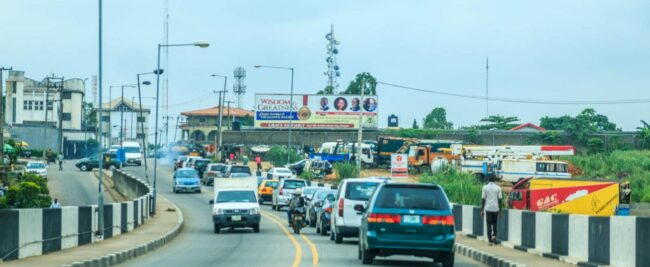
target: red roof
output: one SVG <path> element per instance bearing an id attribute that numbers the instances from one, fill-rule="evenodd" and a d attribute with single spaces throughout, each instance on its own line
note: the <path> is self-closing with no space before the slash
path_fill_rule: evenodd
<path id="1" fill-rule="evenodd" d="M 209 108 L 183 112 L 181 112 L 181 115 L 188 116 L 219 116 L 219 106 Z M 228 116 L 243 117 L 247 115 L 252 116 L 254 115 L 254 111 L 242 109 L 231 107 L 229 111 L 229 107 L 223 107 L 223 115 Z"/>
<path id="2" fill-rule="evenodd" d="M 532 128 L 536 129 L 540 131 L 545 131 L 547 130 L 543 128 L 532 123 L 526 123 L 515 127 L 509 130 L 514 131 L 520 130 L 524 128 Z"/>

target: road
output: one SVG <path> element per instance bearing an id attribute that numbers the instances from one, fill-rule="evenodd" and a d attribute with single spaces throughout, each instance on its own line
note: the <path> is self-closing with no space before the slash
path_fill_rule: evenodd
<path id="1" fill-rule="evenodd" d="M 92 172 L 83 172 L 74 166 L 74 160 L 65 160 L 63 166 L 63 171 L 59 171 L 58 164 L 52 164 L 48 165 L 48 185 L 51 199 L 58 198 L 62 206 L 73 206 L 92 205 L 97 204 L 98 181 L 95 177 Z M 112 203 L 113 200 L 108 193 L 104 192 L 104 199 L 105 203 Z"/>
<path id="2" fill-rule="evenodd" d="M 211 187 L 204 187 L 202 194 L 174 194 L 171 190 L 172 167 L 162 165 L 158 173 L 158 192 L 176 204 L 184 213 L 185 225 L 182 233 L 174 241 L 159 249 L 125 263 L 120 266 L 278 266 L 361 266 L 361 262 L 357 259 L 357 240 L 345 240 L 344 244 L 335 244 L 327 238 L 316 234 L 314 228 L 306 228 L 303 235 L 294 235 L 287 229 L 286 213 L 272 211 L 268 205 L 264 206 L 260 233 L 254 233 L 250 230 L 224 230 L 219 234 L 214 234 L 210 215 L 211 207 L 208 203 L 212 196 Z M 423 258 L 397 257 L 377 258 L 374 265 L 383 266 L 433 266 L 432 261 Z M 485 266 L 467 258 L 456 255 L 456 266 Z M 143 168 L 131 167 L 127 170 L 140 177 L 144 176 Z"/>

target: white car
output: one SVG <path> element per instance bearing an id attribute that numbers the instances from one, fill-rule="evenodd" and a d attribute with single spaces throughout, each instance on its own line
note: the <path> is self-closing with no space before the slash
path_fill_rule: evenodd
<path id="1" fill-rule="evenodd" d="M 273 167 L 268 171 L 267 175 L 267 179 L 275 179 L 279 180 L 287 178 L 296 178 L 296 177 L 289 168 L 279 167 Z"/>
<path id="2" fill-rule="evenodd" d="M 303 188 L 307 186 L 306 180 L 300 179 L 287 178 L 280 180 L 278 184 L 277 189 L 273 190 L 272 201 L 272 209 L 279 211 L 281 210 L 283 206 L 288 206 L 290 201 L 293 196 L 292 195 L 295 190 L 299 188 Z"/>
<path id="3" fill-rule="evenodd" d="M 366 207 L 367 203 L 377 187 L 381 184 L 388 181 L 384 179 L 372 178 L 350 178 L 344 180 L 339 186 L 336 198 L 333 204 L 331 215 L 331 224 L 330 239 L 335 241 L 335 243 L 342 243 L 344 237 L 359 237 L 359 228 L 361 224 L 361 215 L 354 209 L 355 205 L 362 205 Z"/>
<path id="4" fill-rule="evenodd" d="M 32 161 L 28 162 L 25 168 L 25 172 L 28 173 L 32 173 L 36 174 L 45 179 L 47 179 L 47 165 L 44 163 L 35 161 Z"/>
<path id="5" fill-rule="evenodd" d="M 134 164 L 138 166 L 142 165 L 142 153 L 140 145 L 138 142 L 130 141 L 125 141 L 121 144 L 124 149 L 126 161 L 127 164 Z"/>

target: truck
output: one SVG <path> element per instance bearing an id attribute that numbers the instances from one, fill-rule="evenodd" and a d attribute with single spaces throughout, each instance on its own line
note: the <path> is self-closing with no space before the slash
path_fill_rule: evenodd
<path id="1" fill-rule="evenodd" d="M 346 143 L 340 140 L 336 142 L 324 142 L 317 153 L 310 153 L 310 159 L 328 161 L 332 163 L 348 161 L 354 161 L 358 151 L 358 143 Z M 361 163 L 368 166 L 374 165 L 375 159 L 374 160 L 375 154 L 372 149 L 375 144 L 361 143 Z"/>
<path id="2" fill-rule="evenodd" d="M 521 180 L 513 186 L 507 197 L 507 207 L 512 209 L 549 212 L 554 213 L 579 214 L 601 216 L 623 215 L 629 212 L 630 197 L 631 193 L 629 182 L 603 179 L 569 179 L 547 178 L 534 178 L 530 177 Z"/>
<path id="3" fill-rule="evenodd" d="M 220 233 L 221 229 L 226 227 L 235 228 L 247 227 L 252 228 L 255 233 L 259 233 L 261 217 L 259 202 L 257 194 L 257 177 L 246 177 L 244 178 L 218 178 L 214 179 L 214 196 L 209 203 L 213 205 L 211 214 L 213 219 L 214 229 L 214 233 Z"/>
<path id="4" fill-rule="evenodd" d="M 450 153 L 450 147 L 454 144 L 460 144 L 462 141 L 446 140 L 417 140 L 411 143 L 413 144 L 406 143 L 397 153 L 403 153 L 408 152 L 408 165 L 409 169 L 415 170 L 421 173 L 433 173 L 438 171 L 443 167 L 451 163 L 459 157 L 457 157 Z"/>
<path id="5" fill-rule="evenodd" d="M 378 136 L 377 140 L 375 152 L 375 165 L 380 166 L 389 166 L 391 161 L 391 155 L 398 152 L 406 144 L 410 144 L 414 143 L 417 139 L 413 138 L 407 138 L 388 136 Z"/>
<path id="6" fill-rule="evenodd" d="M 563 161 L 547 160 L 508 158 L 497 160 L 496 170 L 494 172 L 498 180 L 515 183 L 526 177 L 539 178 L 564 178 L 566 179 L 571 178 L 571 174 L 568 169 L 568 163 Z"/>

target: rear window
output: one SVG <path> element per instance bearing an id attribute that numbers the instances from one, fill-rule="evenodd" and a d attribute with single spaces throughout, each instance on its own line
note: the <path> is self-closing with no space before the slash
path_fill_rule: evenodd
<path id="1" fill-rule="evenodd" d="M 275 170 L 277 173 L 286 174 L 291 174 L 293 173 L 289 170 L 283 169 L 277 169 Z"/>
<path id="2" fill-rule="evenodd" d="M 127 153 L 140 153 L 140 148 L 138 147 L 124 147 L 124 152 Z"/>
<path id="3" fill-rule="evenodd" d="M 195 170 L 180 170 L 176 172 L 176 177 L 179 178 L 193 178 L 198 177 L 198 172 Z"/>
<path id="4" fill-rule="evenodd" d="M 361 200 L 365 201 L 369 200 L 373 193 L 376 188 L 377 188 L 378 184 L 377 182 L 347 182 L 345 197 L 346 199 L 355 200 Z"/>
<path id="5" fill-rule="evenodd" d="M 305 181 L 295 180 L 285 180 L 284 185 L 283 183 L 283 188 L 290 189 L 302 188 L 306 186 L 306 182 Z"/>
<path id="6" fill-rule="evenodd" d="M 276 181 L 270 182 L 268 181 L 265 183 L 265 187 L 277 188 L 278 182 Z"/>
<path id="7" fill-rule="evenodd" d="M 224 165 L 214 165 L 212 166 L 211 167 L 211 171 L 224 172 L 226 168 L 226 166 Z"/>
<path id="8" fill-rule="evenodd" d="M 246 173 L 250 175 L 251 173 L 250 168 L 246 166 L 232 166 L 230 170 L 231 173 Z"/>
<path id="9" fill-rule="evenodd" d="M 207 166 L 210 162 L 211 161 L 207 161 L 199 160 L 201 161 L 197 161 L 196 164 L 198 167 L 202 167 Z"/>
<path id="10" fill-rule="evenodd" d="M 255 194 L 253 191 L 248 190 L 246 191 L 223 191 L 218 193 L 216 201 L 217 203 L 232 202 L 250 202 L 252 203 L 257 202 Z"/>
<path id="11" fill-rule="evenodd" d="M 395 208 L 416 209 L 439 210 L 449 210 L 449 206 L 445 197 L 441 189 L 436 187 L 416 187 L 410 186 L 398 187 L 386 186 L 379 191 L 375 203 L 375 207 L 380 208 Z"/>
<path id="12" fill-rule="evenodd" d="M 33 169 L 40 169 L 45 168 L 45 164 L 41 163 L 28 163 L 26 167 L 26 168 Z"/>

